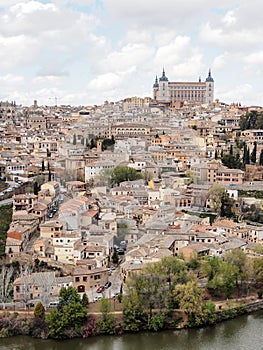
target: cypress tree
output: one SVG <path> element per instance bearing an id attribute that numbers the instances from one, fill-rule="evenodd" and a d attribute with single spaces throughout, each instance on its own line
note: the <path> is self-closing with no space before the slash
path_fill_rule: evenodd
<path id="1" fill-rule="evenodd" d="M 254 142 L 254 147 L 251 154 L 251 158 L 250 158 L 252 163 L 254 163 L 255 165 L 256 161 L 257 147 L 257 143 L 255 142 Z"/>
<path id="2" fill-rule="evenodd" d="M 36 180 L 34 183 L 34 187 L 33 191 L 35 195 L 38 195 L 39 190 L 39 186 Z"/>
<path id="3" fill-rule="evenodd" d="M 73 145 L 76 145 L 77 142 L 76 135 L 75 133 L 73 136 Z"/>
<path id="4" fill-rule="evenodd" d="M 259 161 L 259 165 L 262 166 L 263 166 L 263 149 L 262 149 L 260 154 Z"/>

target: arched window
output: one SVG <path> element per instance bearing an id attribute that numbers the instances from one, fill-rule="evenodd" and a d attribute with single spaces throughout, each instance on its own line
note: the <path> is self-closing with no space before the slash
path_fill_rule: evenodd
<path id="1" fill-rule="evenodd" d="M 81 293 L 85 292 L 85 286 L 84 285 L 80 285 L 80 287 L 79 285 L 77 289 L 78 293 Z"/>

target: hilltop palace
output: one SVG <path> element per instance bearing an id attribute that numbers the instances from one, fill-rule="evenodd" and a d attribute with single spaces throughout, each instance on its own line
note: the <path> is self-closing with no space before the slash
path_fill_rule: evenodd
<path id="1" fill-rule="evenodd" d="M 197 104 L 209 104 L 213 102 L 214 98 L 214 80 L 211 75 L 211 71 L 209 70 L 208 76 L 204 82 L 202 82 L 200 77 L 198 82 L 169 82 L 167 77 L 166 77 L 164 69 L 162 75 L 158 80 L 157 75 L 153 87 L 153 99 L 158 103 L 173 105 L 179 105 L 184 103 Z"/>

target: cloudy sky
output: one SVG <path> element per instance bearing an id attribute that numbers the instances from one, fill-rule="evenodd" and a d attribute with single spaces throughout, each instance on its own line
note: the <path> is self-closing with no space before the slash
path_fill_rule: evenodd
<path id="1" fill-rule="evenodd" d="M 239 102 L 243 105 L 263 105 L 263 25 L 262 16 L 263 4 L 262 0 L 97 0 L 23 0 L 0 0 L 0 85 L 0 101 L 14 101 L 23 105 L 32 105 L 35 99 L 42 105 L 62 104 L 81 105 L 101 104 L 104 100 L 115 101 L 132 96 L 152 96 L 152 86 L 156 75 L 160 76 L 164 66 L 169 81 L 197 81 L 200 75 L 204 81 L 210 67 L 215 81 L 215 97 L 227 103 Z"/>

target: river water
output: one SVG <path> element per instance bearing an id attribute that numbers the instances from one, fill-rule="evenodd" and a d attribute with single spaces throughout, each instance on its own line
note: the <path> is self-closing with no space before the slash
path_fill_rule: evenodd
<path id="1" fill-rule="evenodd" d="M 63 341 L 43 340 L 33 339 L 29 337 L 20 336 L 7 339 L 0 339 L 0 350 L 263 350 L 263 310 L 249 315 L 242 316 L 233 320 L 223 322 L 213 327 L 209 327 L 198 329 L 171 331 L 166 331 L 158 333 L 149 333 L 149 332 L 134 334 L 128 334 L 121 336 L 100 336 L 87 339 L 76 339 Z"/>

